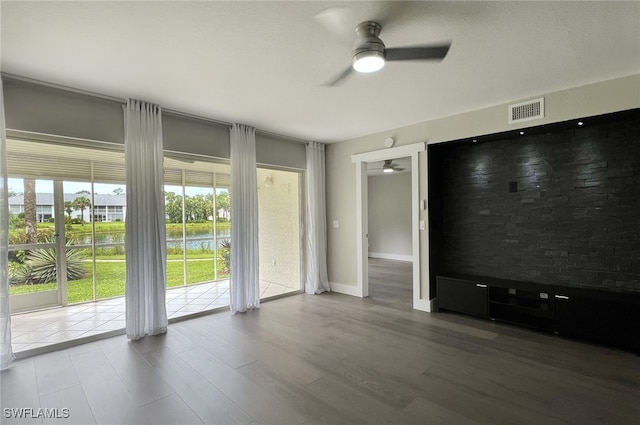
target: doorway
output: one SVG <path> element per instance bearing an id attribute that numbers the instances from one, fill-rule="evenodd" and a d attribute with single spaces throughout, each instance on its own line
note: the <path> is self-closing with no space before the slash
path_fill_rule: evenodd
<path id="1" fill-rule="evenodd" d="M 368 163 L 368 276 L 369 297 L 374 303 L 402 310 L 412 310 L 412 259 L 411 210 L 411 157 L 398 158 Z"/>
<path id="2" fill-rule="evenodd" d="M 430 311 L 428 302 L 420 299 L 420 245 L 419 241 L 420 233 L 419 211 L 421 203 L 419 197 L 419 152 L 425 152 L 425 143 L 417 143 L 382 150 L 352 155 L 352 161 L 356 166 L 356 257 L 357 281 L 356 294 L 362 297 L 369 296 L 368 256 L 369 242 L 368 228 L 369 224 L 368 197 L 368 168 L 370 163 L 377 161 L 392 160 L 409 156 L 411 163 L 411 251 L 412 273 L 412 300 L 413 308 L 423 310 Z"/>

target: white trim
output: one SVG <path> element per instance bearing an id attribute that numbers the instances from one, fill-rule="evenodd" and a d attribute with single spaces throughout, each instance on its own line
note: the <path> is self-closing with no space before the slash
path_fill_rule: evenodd
<path id="1" fill-rule="evenodd" d="M 361 161 L 356 163 L 356 186 L 358 189 L 356 197 L 356 213 L 357 217 L 356 234 L 357 276 L 357 289 L 359 297 L 368 297 L 368 258 L 366 254 L 368 251 L 368 185 L 367 164 Z"/>
<path id="2" fill-rule="evenodd" d="M 419 152 L 426 152 L 426 142 L 410 144 L 387 149 L 351 155 L 352 162 L 356 164 L 356 250 L 357 284 L 355 290 L 355 296 L 368 297 L 368 256 L 364 254 L 368 252 L 367 164 L 367 162 L 395 159 L 410 156 L 412 163 L 411 173 L 412 218 L 412 253 L 411 257 L 413 262 L 413 307 L 421 310 L 430 311 L 430 307 L 425 307 L 425 300 L 421 300 L 420 287 L 420 241 L 419 218 Z"/>
<path id="3" fill-rule="evenodd" d="M 356 285 L 342 284 L 344 283 L 329 282 L 331 290 L 331 292 L 334 292 L 357 297 L 362 297 L 361 293 Z"/>
<path id="4" fill-rule="evenodd" d="M 42 291 L 32 293 L 16 294 L 10 296 L 10 306 L 11 314 L 19 313 L 55 307 L 60 307 L 59 298 L 59 290 L 57 288 L 52 290 Z"/>
<path id="5" fill-rule="evenodd" d="M 420 239 L 419 218 L 420 220 L 419 176 L 420 172 L 419 167 L 419 151 L 412 153 L 411 160 L 411 178 L 412 182 L 411 186 L 412 206 L 412 246 L 413 268 L 413 302 L 414 306 L 419 304 L 421 297 L 420 285 L 421 281 L 420 252 Z M 423 143 L 422 148 L 426 148 Z"/>
<path id="6" fill-rule="evenodd" d="M 411 156 L 416 153 L 426 151 L 426 142 L 414 143 L 416 144 L 404 145 L 381 150 L 351 155 L 352 163 L 381 161 L 387 159 L 401 158 L 404 157 Z"/>
<path id="7" fill-rule="evenodd" d="M 413 261 L 413 256 L 411 255 L 406 255 L 387 253 L 373 252 L 369 252 L 368 255 L 369 258 L 387 259 L 389 260 L 404 261 L 409 262 Z"/>
<path id="8" fill-rule="evenodd" d="M 68 304 L 67 286 L 67 277 L 66 272 L 59 272 L 67 270 L 66 243 L 66 231 L 65 220 L 57 219 L 54 224 L 55 228 L 56 256 L 57 275 L 58 301 L 60 305 L 65 306 Z M 64 204 L 64 189 L 62 180 L 54 180 L 53 184 L 54 188 L 54 217 L 65 217 Z M 92 206 L 96 206 L 93 193 L 93 182 L 90 190 L 92 190 L 91 201 Z M 95 224 L 92 220 L 92 240 L 95 240 Z M 90 208 L 89 214 L 91 219 L 91 215 L 94 208 Z M 91 163 L 92 175 L 93 173 L 93 160 Z M 95 276 L 95 267 L 93 273 Z M 84 220 L 83 216 L 80 220 Z"/>
<path id="9" fill-rule="evenodd" d="M 424 241 L 425 241 L 423 248 L 423 257 L 427 259 L 422 270 L 423 276 L 425 276 L 426 284 L 426 293 L 421 293 L 417 300 L 414 296 L 414 308 L 420 310 L 428 312 L 437 311 L 435 298 L 431 299 L 430 268 L 430 250 L 429 237 L 430 239 L 429 226 L 430 221 L 428 203 L 429 195 L 429 180 L 428 182 L 429 171 L 428 167 L 429 161 L 429 151 L 425 152 L 426 156 L 425 161 L 426 166 L 425 175 L 425 190 L 426 194 L 425 198 L 426 202 L 423 218 L 425 225 L 425 229 L 423 232 Z"/>
<path id="10" fill-rule="evenodd" d="M 435 300 L 420 299 L 416 299 L 415 295 L 414 297 L 413 304 L 413 308 L 420 311 L 429 312 L 436 311 L 434 306 Z"/>

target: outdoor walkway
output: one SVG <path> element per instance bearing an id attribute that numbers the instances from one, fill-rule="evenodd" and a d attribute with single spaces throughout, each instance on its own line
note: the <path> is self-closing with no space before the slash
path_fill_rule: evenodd
<path id="1" fill-rule="evenodd" d="M 105 300 L 12 315 L 11 319 L 12 337 L 12 346 L 14 353 L 37 349 L 78 339 L 85 339 L 107 333 L 122 333 L 125 327 L 125 297 L 119 297 Z M 167 289 L 166 298 L 167 312 L 169 320 L 229 306 L 229 280 Z M 296 289 L 268 282 L 260 282 L 260 293 L 261 299 L 296 291 Z"/>

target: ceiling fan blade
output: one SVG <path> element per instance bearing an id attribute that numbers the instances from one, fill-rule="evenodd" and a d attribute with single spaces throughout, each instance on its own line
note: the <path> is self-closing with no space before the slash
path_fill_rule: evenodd
<path id="1" fill-rule="evenodd" d="M 406 170 L 404 169 L 406 168 L 398 167 L 393 167 L 393 170 L 399 172 Z"/>
<path id="2" fill-rule="evenodd" d="M 329 87 L 340 85 L 344 80 L 346 78 L 353 72 L 353 70 L 352 65 L 347 68 L 337 76 L 333 79 L 321 85 Z"/>
<path id="3" fill-rule="evenodd" d="M 447 44 L 411 47 L 389 48 L 385 49 L 385 57 L 387 61 L 419 60 L 442 60 L 447 54 L 452 43 Z"/>
<path id="4" fill-rule="evenodd" d="M 347 7 L 335 6 L 337 7 L 330 7 L 314 15 L 314 19 L 330 33 L 347 44 L 352 44 L 354 29 L 353 31 L 352 16 L 353 12 L 351 8 Z"/>

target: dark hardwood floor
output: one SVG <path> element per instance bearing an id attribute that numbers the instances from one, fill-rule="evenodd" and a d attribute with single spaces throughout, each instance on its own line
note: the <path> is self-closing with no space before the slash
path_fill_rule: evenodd
<path id="1" fill-rule="evenodd" d="M 369 280 L 369 297 L 374 303 L 406 311 L 412 310 L 413 301 L 412 262 L 373 258 L 369 258 L 368 272 Z"/>
<path id="2" fill-rule="evenodd" d="M 630 353 L 491 322 L 451 314 L 422 312 L 404 308 L 411 298 L 394 268 L 382 263 L 378 278 L 388 283 L 371 285 L 372 297 L 364 299 L 334 293 L 296 295 L 263 303 L 259 310 L 242 314 L 219 313 L 171 324 L 167 334 L 130 343 L 123 335 L 17 361 L 9 370 L 1 373 L 2 408 L 69 408 L 70 417 L 53 421 L 57 423 L 104 424 L 461 424 L 640 424 L 640 358 Z M 2 423 L 50 423 L 46 420 L 17 420 L 3 416 Z"/>

